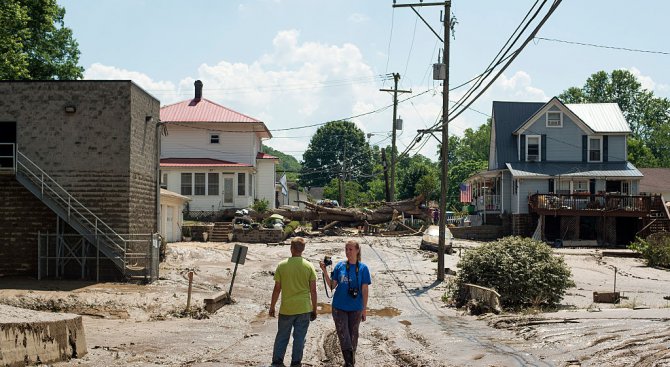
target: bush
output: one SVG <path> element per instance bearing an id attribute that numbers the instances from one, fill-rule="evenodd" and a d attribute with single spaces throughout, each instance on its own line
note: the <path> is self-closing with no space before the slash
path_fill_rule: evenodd
<path id="1" fill-rule="evenodd" d="M 259 199 L 261 200 L 256 199 L 253 204 L 252 207 L 253 210 L 258 213 L 264 213 L 268 210 L 269 206 L 269 201 L 266 199 Z"/>
<path id="2" fill-rule="evenodd" d="M 668 268 L 670 267 L 670 233 L 661 232 L 648 236 L 646 240 L 639 238 L 628 246 L 628 248 L 641 254 L 646 261 L 648 266 L 656 266 Z"/>
<path id="3" fill-rule="evenodd" d="M 297 221 L 291 221 L 291 222 L 287 224 L 284 228 L 283 233 L 283 238 L 285 239 L 289 237 L 295 230 L 296 228 L 300 226 L 300 223 Z"/>
<path id="4" fill-rule="evenodd" d="M 500 302 L 503 307 L 516 309 L 531 306 L 535 307 L 540 305 L 555 306 L 562 299 L 567 289 L 574 286 L 569 269 L 562 258 L 554 256 L 550 247 L 542 242 L 520 237 L 506 237 L 494 242 L 487 243 L 478 248 L 466 252 L 458 264 L 460 270 L 457 279 L 458 286 L 452 294 L 458 305 L 462 305 L 466 300 L 458 300 L 458 289 L 462 288 L 464 283 L 469 283 L 495 289 L 500 295 Z"/>

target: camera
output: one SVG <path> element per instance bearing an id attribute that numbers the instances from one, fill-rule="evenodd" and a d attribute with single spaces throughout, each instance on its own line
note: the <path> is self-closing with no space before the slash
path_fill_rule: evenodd
<path id="1" fill-rule="evenodd" d="M 357 298 L 358 294 L 358 288 L 349 288 L 348 291 L 349 295 L 353 298 Z"/>
<path id="2" fill-rule="evenodd" d="M 326 265 L 324 266 L 328 266 L 332 265 L 332 260 L 330 256 L 325 256 L 323 260 L 323 263 Z"/>

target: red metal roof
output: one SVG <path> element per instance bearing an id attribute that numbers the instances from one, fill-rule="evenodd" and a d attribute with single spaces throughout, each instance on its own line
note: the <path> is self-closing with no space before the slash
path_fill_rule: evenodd
<path id="1" fill-rule="evenodd" d="M 263 123 L 261 121 L 240 113 L 220 105 L 204 98 L 198 99 L 191 99 L 162 107 L 160 111 L 160 119 L 164 122 L 218 122 L 222 123 L 226 122 L 231 123 Z"/>
<path id="2" fill-rule="evenodd" d="M 160 160 L 160 166 L 163 167 L 252 167 L 252 165 L 248 164 L 220 160 L 208 158 L 164 158 Z"/>
<path id="3" fill-rule="evenodd" d="M 260 152 L 258 152 L 256 158 L 257 159 L 279 159 L 279 158 L 266 153 Z"/>

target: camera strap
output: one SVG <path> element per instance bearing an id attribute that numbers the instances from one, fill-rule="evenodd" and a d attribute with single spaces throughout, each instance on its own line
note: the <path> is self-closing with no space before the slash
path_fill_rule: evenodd
<path id="1" fill-rule="evenodd" d="M 325 291 L 327 298 L 331 298 L 333 297 L 332 290 L 329 296 L 329 288 L 327 284 L 326 283 L 326 276 L 325 272 L 322 272 L 322 277 Z M 331 281 L 332 283 L 332 280 Z"/>

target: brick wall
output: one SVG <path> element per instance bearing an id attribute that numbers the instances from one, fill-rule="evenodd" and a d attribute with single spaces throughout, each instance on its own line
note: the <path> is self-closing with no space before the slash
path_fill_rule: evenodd
<path id="1" fill-rule="evenodd" d="M 37 276 L 37 259 L 38 255 L 37 244 L 37 231 L 56 233 L 56 216 L 30 192 L 26 189 L 11 175 L 0 175 L 0 207 L 2 211 L 0 217 L 0 276 L 13 276 L 18 275 Z"/>
<path id="2" fill-rule="evenodd" d="M 281 241 L 283 236 L 283 231 L 276 229 L 251 229 L 247 230 L 241 229 L 233 229 L 233 241 L 249 243 L 276 243 Z"/>

